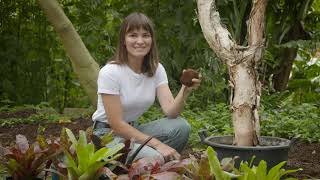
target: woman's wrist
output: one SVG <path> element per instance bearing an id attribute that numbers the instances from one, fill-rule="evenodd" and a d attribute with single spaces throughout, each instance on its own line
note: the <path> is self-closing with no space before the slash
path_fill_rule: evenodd
<path id="1" fill-rule="evenodd" d="M 149 147 L 150 146 L 156 149 L 161 143 L 161 141 L 157 140 L 159 139 L 153 138 L 149 141 L 148 145 L 149 143 Z"/>
<path id="2" fill-rule="evenodd" d="M 183 84 L 181 88 L 182 92 L 182 97 L 184 101 L 185 101 L 191 92 L 191 90 L 186 86 L 184 85 Z"/>

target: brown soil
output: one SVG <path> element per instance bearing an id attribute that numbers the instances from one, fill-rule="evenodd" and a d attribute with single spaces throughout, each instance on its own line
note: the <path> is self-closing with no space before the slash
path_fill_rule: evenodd
<path id="1" fill-rule="evenodd" d="M 34 141 L 37 135 L 37 130 L 40 125 L 45 128 L 44 134 L 46 137 L 53 136 L 59 136 L 61 131 L 62 127 L 66 127 L 72 130 L 77 135 L 79 130 L 84 130 L 92 125 L 91 119 L 80 118 L 74 120 L 70 123 L 52 123 L 30 124 L 22 124 L 16 125 L 12 127 L 0 127 L 0 143 L 4 146 L 8 146 L 14 143 L 16 134 L 21 134 L 25 135 L 30 142 Z M 312 143 L 296 142 L 292 147 L 289 153 L 289 157 L 286 169 L 293 169 L 302 168 L 303 170 L 293 174 L 294 177 L 298 177 L 299 179 L 310 178 L 320 178 L 320 143 Z M 27 117 L 36 112 L 30 111 L 25 112 L 7 113 L 0 112 L 0 118 L 2 119 L 16 117 Z M 189 153 L 193 154 L 197 157 L 198 155 L 192 151 L 191 147 L 187 147 L 182 154 L 183 157 L 187 157 Z"/>

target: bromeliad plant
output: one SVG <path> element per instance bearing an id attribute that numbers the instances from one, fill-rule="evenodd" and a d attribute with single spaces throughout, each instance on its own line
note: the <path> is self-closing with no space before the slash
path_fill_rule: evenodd
<path id="1" fill-rule="evenodd" d="M 59 144 L 56 140 L 52 139 L 47 141 L 43 136 L 39 135 L 36 142 L 30 145 L 26 137 L 22 135 L 16 135 L 16 143 L 14 147 L 8 148 L 3 147 L 0 145 L 1 164 L 0 168 L 0 172 L 10 175 L 14 179 L 19 179 L 32 180 L 37 178 L 39 174 L 45 170 L 45 168 L 50 167 L 52 161 L 58 154 L 62 152 Z"/>
<path id="2" fill-rule="evenodd" d="M 252 158 L 251 163 L 245 162 L 241 162 L 239 170 L 235 169 L 236 173 L 241 174 L 243 175 L 237 179 L 242 180 L 277 180 L 284 179 L 284 176 L 290 173 L 293 173 L 303 169 L 299 168 L 301 169 L 290 170 L 286 170 L 282 168 L 285 164 L 286 163 L 285 161 L 281 162 L 275 166 L 273 167 L 268 171 L 267 164 L 264 160 L 260 161 L 260 163 L 256 166 L 252 165 L 252 163 L 253 159 Z M 286 180 L 298 180 L 295 178 L 286 178 Z"/>
<path id="3" fill-rule="evenodd" d="M 87 180 L 98 179 L 103 173 L 111 171 L 107 167 L 103 167 L 107 164 L 110 163 L 115 159 L 122 155 L 118 153 L 125 145 L 121 143 L 116 145 L 111 148 L 103 147 L 96 151 L 93 143 L 87 141 L 87 136 L 85 132 L 81 130 L 79 132 L 79 139 L 77 140 L 75 136 L 70 129 L 66 129 L 62 130 L 66 133 L 62 133 L 68 137 L 63 136 L 61 143 L 66 144 L 64 151 L 65 156 L 63 162 L 58 163 L 58 169 L 67 169 L 67 175 L 63 174 L 63 170 L 58 174 L 64 178 L 67 178 L 73 180 L 75 179 L 80 180 Z M 71 146 L 69 148 L 68 143 L 71 142 Z M 113 138 L 104 138 L 111 140 Z M 109 133 L 108 136 L 112 136 Z"/>
<path id="4" fill-rule="evenodd" d="M 170 161 L 166 163 L 160 158 L 143 158 L 136 161 L 126 168 L 128 173 L 120 175 L 117 175 L 111 172 L 106 172 L 110 179 L 121 180 L 141 179 L 174 180 L 178 179 L 207 180 L 217 179 L 218 180 L 226 180 L 241 176 L 225 171 L 228 170 L 233 170 L 234 166 L 234 159 L 225 159 L 220 163 L 215 153 L 211 147 L 209 147 L 206 153 L 202 155 L 200 160 L 196 159 L 194 156 L 190 155 L 190 158 L 184 159 L 180 161 L 176 160 Z"/>
<path id="5" fill-rule="evenodd" d="M 239 157 L 229 158 L 225 158 L 220 161 L 222 162 L 219 161 L 216 153 L 213 149 L 212 147 L 208 147 L 205 154 L 202 154 L 200 159 L 199 160 L 194 157 L 195 156 L 190 155 L 191 162 L 190 164 L 186 166 L 187 172 L 188 177 L 191 177 L 191 179 L 202 180 L 210 180 L 214 179 L 219 180 L 229 180 L 233 178 L 236 178 L 240 176 L 233 173 L 232 171 L 235 167 L 234 168 L 235 160 Z"/>

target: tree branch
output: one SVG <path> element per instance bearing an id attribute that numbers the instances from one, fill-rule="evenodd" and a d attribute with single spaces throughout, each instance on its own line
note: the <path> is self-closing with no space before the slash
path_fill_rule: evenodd
<path id="1" fill-rule="evenodd" d="M 264 42 L 265 21 L 265 14 L 267 3 L 268 0 L 253 0 L 253 6 L 249 17 L 248 32 L 248 42 L 249 46 L 262 46 Z"/>
<path id="2" fill-rule="evenodd" d="M 222 24 L 220 18 L 220 16 L 216 8 L 214 0 L 197 0 L 198 14 L 199 23 L 200 23 L 204 36 L 210 46 L 218 57 L 227 64 L 232 64 L 233 59 L 234 59 L 233 55 L 231 51 L 235 48 L 236 45 L 229 32 Z"/>

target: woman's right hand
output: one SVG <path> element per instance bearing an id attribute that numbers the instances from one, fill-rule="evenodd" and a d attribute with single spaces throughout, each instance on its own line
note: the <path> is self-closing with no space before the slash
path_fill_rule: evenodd
<path id="1" fill-rule="evenodd" d="M 169 146 L 163 143 L 160 143 L 154 147 L 155 149 L 161 153 L 166 161 L 175 160 L 179 160 L 181 159 L 181 155 L 173 148 L 172 148 Z"/>

